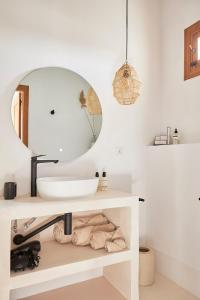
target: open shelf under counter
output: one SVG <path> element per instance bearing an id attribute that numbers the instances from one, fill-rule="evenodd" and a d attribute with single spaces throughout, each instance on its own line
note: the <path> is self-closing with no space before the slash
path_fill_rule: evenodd
<path id="1" fill-rule="evenodd" d="M 99 278 L 94 279 L 73 285 L 69 286 L 63 288 L 33 296 L 26 298 L 20 299 L 23 300 L 56 300 L 54 299 L 65 300 L 67 299 L 76 300 L 126 300 L 126 298 L 122 296 L 122 294 L 116 289 L 103 277 L 99 277 Z"/>
<path id="2" fill-rule="evenodd" d="M 31 281 L 31 284 L 36 284 L 44 282 L 48 279 L 49 280 L 55 279 L 61 277 L 88 270 L 128 261 L 132 259 L 133 254 L 131 250 L 125 250 L 120 252 L 112 253 L 107 253 L 104 249 L 100 250 L 94 250 L 88 246 L 84 247 L 79 246 L 74 246 L 70 243 L 71 244 L 60 244 L 55 241 L 50 241 L 42 243 L 42 249 L 40 253 L 41 258 L 39 266 L 33 270 L 29 270 L 22 272 L 11 272 L 11 288 L 14 289 L 29 286 Z"/>
<path id="3" fill-rule="evenodd" d="M 99 192 L 92 196 L 82 198 L 48 201 L 38 197 L 33 198 L 29 197 L 23 197 L 8 201 L 0 199 L 0 227 L 2 230 L 2 239 L 0 245 L 1 260 L 0 261 L 0 300 L 11 300 L 11 294 L 20 291 L 20 297 L 31 296 L 30 287 L 37 288 L 38 295 L 33 297 L 33 299 L 45 299 L 40 297 L 39 293 L 44 291 L 42 286 L 49 283 L 50 285 L 46 290 L 50 290 L 46 299 L 58 299 L 60 300 L 68 298 L 76 300 L 75 296 L 69 298 L 70 286 L 64 288 L 64 296 L 57 295 L 57 291 L 51 291 L 51 283 L 64 278 L 74 277 L 79 274 L 83 274 L 97 270 L 104 276 L 104 279 L 94 281 L 99 285 L 96 289 L 95 294 L 91 293 L 92 281 L 85 290 L 83 294 L 77 279 L 77 283 L 73 289 L 74 291 L 78 290 L 77 299 L 96 299 L 108 288 L 108 292 L 104 297 L 104 293 L 99 299 L 110 300 L 125 300 L 121 295 L 124 295 L 126 300 L 139 300 L 138 291 L 139 247 L 139 236 L 138 232 L 139 214 L 139 197 L 126 192 L 116 191 L 109 191 L 105 192 Z M 112 253 L 108 253 L 104 250 L 94 250 L 89 247 L 78 247 L 71 244 L 60 244 L 55 241 L 49 240 L 45 242 L 41 240 L 42 251 L 39 254 L 41 258 L 39 265 L 36 269 L 17 273 L 10 272 L 11 226 L 13 220 L 21 220 L 33 217 L 43 217 L 47 218 L 64 213 L 71 212 L 75 216 L 85 214 L 91 214 L 97 211 L 104 214 L 108 220 L 121 228 L 122 234 L 126 241 L 127 249 L 121 252 Z"/>

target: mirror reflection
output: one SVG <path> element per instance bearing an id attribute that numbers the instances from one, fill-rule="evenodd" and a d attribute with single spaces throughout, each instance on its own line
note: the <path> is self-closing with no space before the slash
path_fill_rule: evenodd
<path id="1" fill-rule="evenodd" d="M 100 102 L 96 93 L 89 83 L 78 74 L 70 70 L 54 67 L 47 67 L 49 68 L 38 69 L 31 72 L 22 80 L 16 89 L 13 97 L 11 113 L 13 123 L 16 133 L 22 142 L 35 154 L 46 154 L 48 159 L 58 159 L 61 161 L 71 161 L 87 152 L 95 143 L 100 133 L 102 124 L 102 112 Z"/>

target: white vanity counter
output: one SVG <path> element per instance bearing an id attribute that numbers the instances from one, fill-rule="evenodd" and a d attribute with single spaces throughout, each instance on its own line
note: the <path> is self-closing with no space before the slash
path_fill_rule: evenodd
<path id="1" fill-rule="evenodd" d="M 0 251 L 1 255 L 0 264 L 0 300 L 10 300 L 10 291 L 18 288 L 22 288 L 74 274 L 91 270 L 97 268 L 102 268 L 102 274 L 105 280 L 109 282 L 114 286 L 118 293 L 123 295 L 125 299 L 132 300 L 138 300 L 138 252 L 139 247 L 138 230 L 138 197 L 131 194 L 119 191 L 109 191 L 105 192 L 99 192 L 94 195 L 85 198 L 49 201 L 36 197 L 24 197 L 13 200 L 0 200 L 0 224 L 1 236 Z M 39 267 L 33 270 L 28 270 L 16 273 L 10 272 L 11 225 L 11 220 L 33 217 L 37 217 L 52 216 L 69 212 L 76 213 L 77 212 L 101 211 L 114 223 L 120 227 L 127 242 L 127 249 L 121 252 L 108 254 L 103 250 L 95 251 L 88 247 L 77 247 L 70 244 L 61 245 L 54 241 L 42 242 L 42 250 L 40 253 L 41 259 Z"/>
<path id="2" fill-rule="evenodd" d="M 59 214 L 66 212 L 91 211 L 89 210 L 104 209 L 109 208 L 130 206 L 131 202 L 138 201 L 138 197 L 125 192 L 119 191 L 108 191 L 104 192 L 98 192 L 94 195 L 88 197 L 82 198 L 78 198 L 62 200 L 45 200 L 39 197 L 31 197 L 27 196 L 19 197 L 14 200 L 5 200 L 2 198 L 0 198 L 0 217 L 6 214 L 7 219 L 14 219 L 27 218 L 35 216 L 39 217 L 40 216 Z"/>

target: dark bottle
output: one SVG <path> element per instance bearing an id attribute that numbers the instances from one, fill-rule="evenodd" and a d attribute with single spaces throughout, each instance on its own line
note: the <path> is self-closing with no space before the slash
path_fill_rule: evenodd
<path id="1" fill-rule="evenodd" d="M 4 185 L 4 199 L 7 200 L 11 200 L 15 198 L 17 194 L 17 184 L 14 182 L 6 182 Z"/>

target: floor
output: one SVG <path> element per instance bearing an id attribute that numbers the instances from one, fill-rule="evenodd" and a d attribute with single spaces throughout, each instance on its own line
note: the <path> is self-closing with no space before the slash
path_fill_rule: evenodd
<path id="1" fill-rule="evenodd" d="M 50 292 L 43 293 L 39 295 L 34 296 L 22 299 L 23 300 L 110 300 L 114 299 L 117 300 L 127 300 L 114 288 L 113 288 L 111 284 L 102 277 L 101 277 L 94 279 L 73 285 L 55 290 Z"/>
<path id="2" fill-rule="evenodd" d="M 109 300 L 113 299 L 118 300 L 125 300 L 125 298 L 120 294 L 102 277 L 94 279 L 66 287 L 45 293 L 22 299 L 25 300 L 64 300 L 68 299 L 75 300 L 89 300 L 93 299 L 98 300 Z M 156 282 L 153 286 L 140 288 L 140 300 L 200 300 L 200 299 L 193 296 L 183 289 L 181 288 L 171 281 L 160 275 L 157 275 Z"/>
<path id="3" fill-rule="evenodd" d="M 181 288 L 171 281 L 160 275 L 157 275 L 156 282 L 153 286 L 140 288 L 140 300 L 200 300 L 200 298 L 197 298 L 190 294 L 188 292 Z"/>

